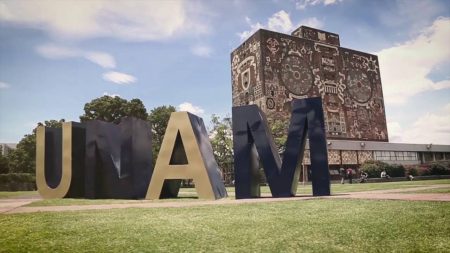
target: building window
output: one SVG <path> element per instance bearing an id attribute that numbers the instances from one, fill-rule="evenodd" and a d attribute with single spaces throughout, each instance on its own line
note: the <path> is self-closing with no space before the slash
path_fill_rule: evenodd
<path id="1" fill-rule="evenodd" d="M 444 160 L 444 153 L 442 153 L 438 152 L 440 153 L 435 153 L 435 160 L 439 161 L 440 160 Z"/>
<path id="2" fill-rule="evenodd" d="M 431 152 L 425 152 L 423 153 L 424 157 L 424 161 L 427 162 L 433 161 L 433 153 Z"/>

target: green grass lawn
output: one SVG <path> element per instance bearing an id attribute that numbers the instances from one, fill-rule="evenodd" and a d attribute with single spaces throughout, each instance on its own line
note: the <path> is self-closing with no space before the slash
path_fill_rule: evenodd
<path id="1" fill-rule="evenodd" d="M 416 187 L 426 186 L 438 184 L 450 185 L 450 179 L 442 179 L 440 180 L 430 180 L 408 181 L 393 182 L 371 183 L 367 183 L 359 184 L 361 183 L 353 184 L 332 184 L 332 193 L 343 193 L 347 192 L 366 191 L 381 190 L 402 189 Z"/>
<path id="2" fill-rule="evenodd" d="M 450 179 L 445 179 L 441 180 L 434 180 L 412 181 L 393 182 L 354 184 L 332 184 L 331 186 L 332 194 L 336 194 L 350 192 L 379 190 L 400 189 L 438 184 L 446 184 L 450 186 Z M 28 204 L 28 206 L 48 206 L 71 205 L 111 204 L 134 203 L 151 202 L 148 200 L 134 200 L 112 199 L 98 199 L 94 200 L 84 199 L 49 199 L 47 200 L 41 200 Z M 195 188 L 182 188 L 180 191 L 180 198 L 174 199 L 156 200 L 152 202 L 171 201 L 202 201 L 197 198 Z M 37 192 L 0 192 L 0 196 L 9 197 L 15 197 L 27 195 L 37 195 Z M 297 192 L 298 195 L 312 195 L 312 189 L 311 185 L 302 185 L 300 182 Z M 264 194 L 270 194 L 270 190 L 268 186 L 262 186 L 260 191 Z M 234 187 L 227 187 L 230 198 L 234 198 Z"/>
<path id="3" fill-rule="evenodd" d="M 429 189 L 420 190 L 409 192 L 411 191 L 405 192 L 401 192 L 406 194 L 410 194 L 421 193 L 419 194 L 426 193 L 445 193 L 443 194 L 449 193 L 450 195 L 450 186 L 448 187 L 441 188 Z"/>
<path id="4" fill-rule="evenodd" d="M 331 184 L 331 189 L 332 193 L 341 193 L 363 191 L 384 190 L 397 189 L 401 189 L 415 187 L 425 186 L 437 184 L 448 184 L 450 187 L 450 179 L 441 179 L 439 180 L 430 180 L 408 181 L 393 182 L 371 183 L 360 183 L 348 184 L 347 182 L 344 184 Z M 299 183 L 297 191 L 297 194 L 302 195 L 306 194 L 311 195 L 312 193 L 312 188 L 311 184 L 303 185 Z M 268 186 L 261 186 L 261 193 L 269 193 L 270 195 L 270 190 Z M 195 188 L 183 188 L 182 191 L 195 193 Z M 234 194 L 234 187 L 227 187 L 228 193 Z"/>
<path id="5" fill-rule="evenodd" d="M 175 202 L 184 201 L 203 201 L 197 197 L 196 193 L 192 192 L 187 194 L 180 194 L 178 198 L 167 199 L 151 200 L 139 200 L 117 199 L 76 199 L 72 198 L 58 199 L 49 199 L 41 200 L 25 205 L 29 207 L 44 206 L 56 206 L 77 205 L 93 205 L 116 204 L 121 204 L 125 203 L 130 204 L 158 202 L 170 202 L 177 201 Z"/>
<path id="6" fill-rule="evenodd" d="M 21 197 L 34 196 L 38 196 L 38 192 L 36 191 L 14 191 L 12 192 L 0 191 L 0 199 L 10 198 Z"/>
<path id="7" fill-rule="evenodd" d="M 0 252 L 139 252 L 153 252 L 157 251 L 172 252 L 188 251 L 195 252 L 371 252 L 450 252 L 450 202 L 424 202 L 332 199 L 316 199 L 314 200 L 231 205 L 204 206 L 185 208 L 165 208 L 143 209 L 138 208 L 67 212 L 0 215 Z"/>

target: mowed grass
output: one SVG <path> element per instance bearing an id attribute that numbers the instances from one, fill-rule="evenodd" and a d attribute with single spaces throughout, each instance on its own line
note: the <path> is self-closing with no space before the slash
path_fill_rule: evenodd
<path id="1" fill-rule="evenodd" d="M 230 205 L 203 206 L 186 208 L 159 208 L 141 209 L 137 208 L 71 212 L 0 215 L 0 252 L 177 252 L 183 251 L 192 252 L 430 252 L 450 252 L 450 202 L 435 202 L 371 200 L 315 199 L 313 200 Z"/>
<path id="2" fill-rule="evenodd" d="M 0 199 L 10 198 L 23 197 L 32 197 L 37 196 L 39 195 L 37 191 L 15 191 L 11 192 L 5 191 L 0 191 Z"/>
<path id="3" fill-rule="evenodd" d="M 422 194 L 435 193 L 446 194 L 450 194 L 450 187 L 445 187 L 441 188 L 428 189 L 413 191 L 403 192 L 401 193 L 410 194 L 418 194 L 416 193 Z"/>
<path id="4" fill-rule="evenodd" d="M 347 179 L 345 184 L 331 184 L 331 190 L 332 194 L 365 191 L 384 190 L 401 189 L 417 187 L 433 185 L 437 184 L 442 185 L 450 185 L 450 179 L 442 179 L 438 180 L 428 180 L 408 181 L 392 182 L 370 183 L 357 183 L 349 184 Z M 302 185 L 302 183 L 300 182 L 297 189 L 297 195 L 312 195 L 312 188 L 311 184 Z M 261 193 L 270 194 L 270 188 L 267 186 L 261 186 Z M 195 188 L 182 188 L 181 191 L 188 193 L 195 193 Z M 227 187 L 227 191 L 229 194 L 234 196 L 234 187 Z"/>
<path id="5" fill-rule="evenodd" d="M 198 200 L 195 188 L 180 188 L 180 198 L 173 199 L 155 200 L 151 201 L 147 200 L 134 200 L 112 199 L 97 199 L 93 200 L 87 199 L 73 199 L 69 198 L 63 199 L 54 199 L 40 200 L 29 204 L 26 206 L 50 206 L 73 205 L 83 205 L 106 204 L 115 204 L 130 203 L 128 204 L 147 202 L 187 201 L 203 201 L 199 198 Z M 442 185 L 450 185 L 450 179 L 445 179 L 441 180 L 433 180 L 411 181 L 394 182 L 372 183 L 336 184 L 331 184 L 331 188 L 332 194 L 338 194 L 350 192 L 366 191 L 381 190 L 402 189 L 416 187 L 433 185 L 437 184 Z M 312 195 L 312 187 L 310 184 L 304 185 L 299 183 L 297 191 L 297 195 Z M 268 186 L 261 186 L 261 193 L 270 196 L 270 190 Z M 234 199 L 234 187 L 227 187 L 227 191 L 229 195 L 229 198 Z M 37 194 L 36 192 L 20 192 L 24 195 Z M 432 191 L 428 193 L 447 193 L 447 191 L 440 192 L 437 188 L 436 191 Z M 0 192 L 0 197 L 2 193 L 9 194 L 5 192 Z M 20 194 L 12 196 L 15 197 L 20 196 Z"/>
<path id="6" fill-rule="evenodd" d="M 175 202 L 186 201 L 202 201 L 197 197 L 196 193 L 191 193 L 187 194 L 180 194 L 178 198 L 165 199 L 151 200 L 146 200 L 144 199 L 140 200 L 118 199 L 77 199 L 73 198 L 55 199 L 47 199 L 41 200 L 24 205 L 28 207 L 47 206 L 57 206 L 80 205 L 96 205 L 119 204 L 129 204 L 148 203 L 155 202 L 153 203 L 164 202 L 170 202 L 177 201 Z"/>
<path id="7" fill-rule="evenodd" d="M 450 185 L 450 179 L 443 179 L 439 180 L 428 180 L 408 181 L 392 182 L 370 183 L 366 183 L 348 184 L 346 181 L 346 184 L 331 184 L 332 193 L 343 193 L 350 192 L 367 191 L 384 190 L 403 189 L 417 187 L 435 185 L 435 184 L 444 185 Z"/>

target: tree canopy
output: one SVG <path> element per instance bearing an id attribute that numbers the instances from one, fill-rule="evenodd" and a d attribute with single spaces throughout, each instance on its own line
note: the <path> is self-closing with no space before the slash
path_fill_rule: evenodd
<path id="1" fill-rule="evenodd" d="M 167 106 L 163 105 L 165 106 L 160 106 L 152 109 L 148 117 L 148 119 L 151 123 L 153 143 L 152 154 L 153 152 L 153 163 L 155 163 L 166 130 L 167 126 L 171 113 L 176 111 L 175 107 L 171 105 Z"/>
<path id="2" fill-rule="evenodd" d="M 226 117 L 221 119 L 219 116 L 213 114 L 211 120 L 212 128 L 210 131 L 210 139 L 212 147 L 214 152 L 215 158 L 219 166 L 224 174 L 224 178 L 227 183 L 230 183 L 233 179 L 233 150 L 232 127 L 232 122 L 230 117 Z"/>
<path id="3" fill-rule="evenodd" d="M 31 134 L 25 135 L 17 145 L 16 149 L 9 153 L 6 157 L 8 161 L 8 167 L 10 173 L 35 173 L 36 146 L 36 128 L 34 128 Z M 62 119 L 60 120 L 54 120 L 44 121 L 44 123 L 39 122 L 37 125 L 55 128 L 61 127 L 63 122 L 66 120 Z"/>
<path id="4" fill-rule="evenodd" d="M 274 141 L 278 151 L 280 154 L 284 152 L 286 140 L 287 140 L 287 136 L 289 124 L 289 120 L 281 118 L 279 119 L 271 120 L 268 122 L 273 138 Z"/>
<path id="5" fill-rule="evenodd" d="M 117 96 L 113 97 L 107 95 L 97 98 L 85 104 L 84 109 L 84 114 L 80 116 L 80 121 L 85 122 L 89 120 L 100 120 L 108 122 L 112 122 L 118 124 L 122 118 L 127 116 L 147 120 L 148 116 L 147 110 L 140 99 L 132 99 L 129 101 L 125 99 L 121 98 Z"/>
<path id="6" fill-rule="evenodd" d="M 126 100 L 118 97 L 103 96 L 85 104 L 84 110 L 85 112 L 80 118 L 81 122 L 96 119 L 109 122 L 119 123 L 123 117 L 134 117 L 150 121 L 153 135 L 153 159 L 155 163 L 158 154 L 171 112 L 175 112 L 175 107 L 170 105 L 166 106 L 161 106 L 154 108 L 149 115 L 141 100 L 137 99 Z M 18 144 L 16 149 L 11 152 L 6 156 L 0 156 L 0 173 L 35 173 L 36 143 L 36 127 L 31 133 L 24 136 Z M 59 120 L 48 120 L 43 123 L 40 122 L 36 125 L 55 128 L 61 127 L 65 119 Z"/>

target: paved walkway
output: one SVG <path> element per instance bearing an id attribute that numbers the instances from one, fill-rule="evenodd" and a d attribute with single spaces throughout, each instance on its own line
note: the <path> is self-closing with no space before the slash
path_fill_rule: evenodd
<path id="1" fill-rule="evenodd" d="M 431 189 L 442 188 L 448 188 L 448 185 L 433 185 L 429 186 L 417 187 L 404 189 L 382 190 L 359 192 L 352 192 L 323 197 L 313 197 L 309 195 L 301 195 L 291 198 L 270 198 L 270 194 L 256 199 L 248 199 L 236 200 L 232 199 L 210 200 L 183 201 L 157 202 L 145 200 L 128 203 L 106 204 L 84 205 L 48 206 L 43 206 L 29 207 L 25 205 L 41 199 L 36 197 L 24 198 L 18 198 L 0 199 L 0 213 L 5 214 L 23 213 L 46 212 L 73 211 L 88 210 L 111 209 L 136 208 L 152 208 L 171 207 L 175 208 L 182 207 L 202 206 L 213 205 L 236 204 L 270 202 L 293 201 L 298 201 L 321 198 L 328 199 L 328 198 L 345 199 L 385 199 L 400 200 L 423 201 L 450 201 L 450 194 L 440 193 L 416 193 L 406 194 L 403 192 L 412 192 Z"/>

